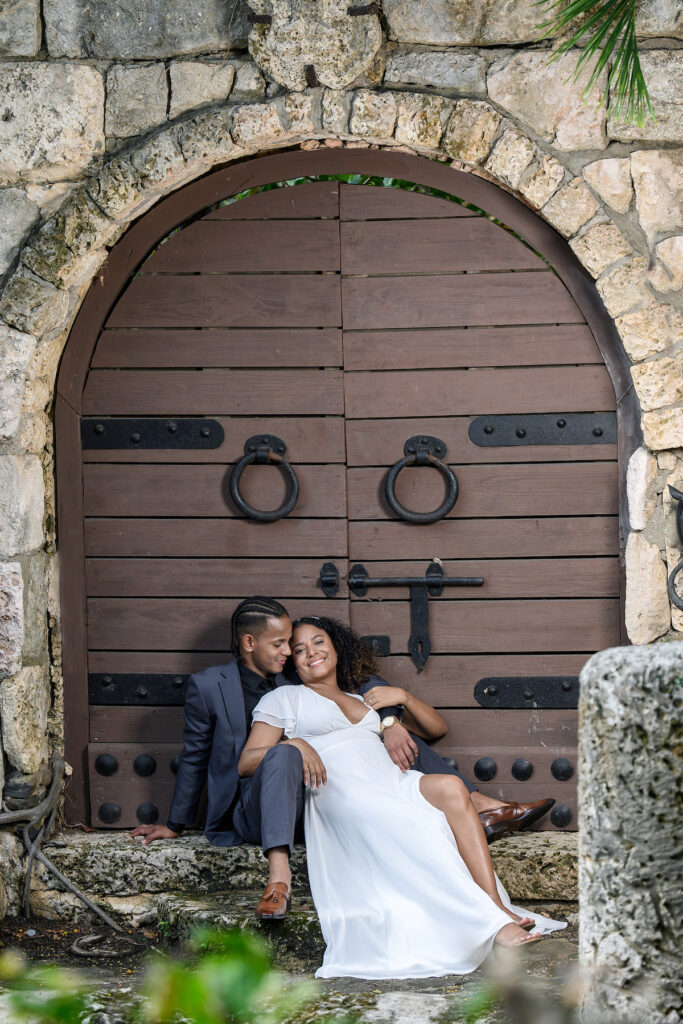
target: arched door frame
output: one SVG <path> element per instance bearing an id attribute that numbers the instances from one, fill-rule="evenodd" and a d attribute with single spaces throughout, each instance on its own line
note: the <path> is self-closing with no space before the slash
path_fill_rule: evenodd
<path id="1" fill-rule="evenodd" d="M 55 432 L 59 552 L 60 558 L 66 756 L 73 769 L 73 777 L 65 798 L 69 822 L 85 821 L 88 807 L 85 757 L 89 740 L 87 717 L 71 721 L 67 709 L 87 704 L 87 651 L 80 423 L 81 402 L 92 354 L 104 323 L 125 286 L 152 249 L 173 230 L 213 204 L 245 190 L 294 177 L 354 173 L 407 180 L 454 195 L 486 211 L 512 229 L 552 264 L 583 314 L 593 334 L 613 384 L 617 403 L 622 643 L 628 643 L 624 625 L 624 550 L 629 528 L 625 481 L 628 459 L 642 441 L 639 405 L 629 371 L 630 363 L 612 319 L 607 313 L 593 281 L 562 237 L 539 216 L 497 185 L 439 162 L 408 154 L 354 149 L 303 151 L 298 149 L 263 157 L 253 157 L 214 171 L 161 200 L 128 230 L 114 247 L 88 291 L 75 320 L 60 363 L 55 396 Z"/>

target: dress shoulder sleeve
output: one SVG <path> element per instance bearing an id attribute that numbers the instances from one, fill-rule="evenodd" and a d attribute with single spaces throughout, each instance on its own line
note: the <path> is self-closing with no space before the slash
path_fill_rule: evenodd
<path id="1" fill-rule="evenodd" d="M 253 715 L 253 722 L 260 721 L 284 730 L 285 734 L 288 738 L 296 736 L 297 714 L 297 692 L 299 688 L 295 686 L 281 686 L 263 696 L 255 708 Z"/>

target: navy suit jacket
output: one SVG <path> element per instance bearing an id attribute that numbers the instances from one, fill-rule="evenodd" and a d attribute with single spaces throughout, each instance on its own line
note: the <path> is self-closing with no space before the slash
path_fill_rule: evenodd
<path id="1" fill-rule="evenodd" d="M 238 663 L 234 661 L 226 665 L 212 667 L 189 677 L 185 701 L 184 749 L 180 758 L 173 797 L 168 819 L 179 824 L 191 825 L 196 819 L 198 805 L 205 783 L 207 788 L 207 808 L 205 834 L 210 843 L 220 846 L 240 845 L 244 840 L 233 830 L 230 810 L 239 788 L 238 762 L 247 738 L 247 725 Z M 373 676 L 360 688 L 361 694 L 376 685 L 388 685 L 384 680 Z M 290 680 L 279 674 L 275 678 L 275 686 L 291 684 Z M 385 709 L 383 715 L 391 714 L 394 709 Z"/>

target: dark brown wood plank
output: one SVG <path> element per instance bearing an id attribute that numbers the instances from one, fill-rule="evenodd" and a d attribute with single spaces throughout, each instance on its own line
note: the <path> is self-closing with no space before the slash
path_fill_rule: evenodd
<path id="1" fill-rule="evenodd" d="M 94 743 L 105 743 L 109 745 L 116 743 L 165 743 L 174 737 L 181 738 L 184 718 L 184 711 L 182 707 L 125 707 L 97 706 L 90 707 L 90 740 Z"/>
<path id="2" fill-rule="evenodd" d="M 604 365 L 570 367 L 536 367 L 460 370 L 384 371 L 369 373 L 345 373 L 345 390 L 347 414 L 350 418 L 394 418 L 398 412 L 404 416 L 428 416 L 545 413 L 606 411 L 614 408 L 616 397 Z"/>
<path id="3" fill-rule="evenodd" d="M 444 710 L 443 716 L 448 725 L 448 735 L 435 746 L 442 752 L 447 743 L 453 746 L 480 748 L 483 756 L 487 747 L 491 749 L 495 744 L 502 747 L 517 746 L 522 750 L 529 747 L 555 749 L 575 748 L 577 743 L 578 717 L 575 711 L 554 709 L 528 710 L 463 710 Z"/>
<path id="4" fill-rule="evenodd" d="M 336 221 L 290 221 L 278 222 L 266 221 L 250 223 L 246 228 L 237 221 L 195 221 L 164 242 L 145 263 L 140 271 L 141 275 L 175 273 L 219 274 L 249 272 L 337 272 L 340 268 L 339 227 Z"/>
<path id="5" fill-rule="evenodd" d="M 190 330 L 176 329 L 157 330 L 133 329 L 111 329 L 103 331 L 98 341 L 91 364 L 91 368 L 205 368 L 214 367 L 233 368 L 262 367 L 342 366 L 341 332 L 336 328 L 287 330 L 274 328 L 243 330 L 217 329 Z"/>
<path id="6" fill-rule="evenodd" d="M 170 783 L 172 789 L 175 780 L 170 765 L 171 759 L 182 751 L 183 747 L 181 738 L 177 737 L 174 742 L 170 736 L 168 742 L 130 743 L 90 743 L 88 750 L 89 768 L 92 781 L 95 787 L 104 787 L 108 785 L 142 785 L 143 781 L 151 786 Z M 118 769 L 112 776 L 103 776 L 98 773 L 95 767 L 95 762 L 100 753 L 108 753 L 114 756 L 118 762 Z M 140 776 L 133 767 L 134 759 L 141 754 L 147 754 L 153 757 L 157 763 L 155 771 L 147 776 Z M 119 709 L 112 706 L 110 712 L 115 719 Z"/>
<path id="7" fill-rule="evenodd" d="M 426 195 L 397 188 L 386 188 L 374 186 L 362 186 L 342 184 L 340 190 L 340 207 L 342 221 L 412 218 L 418 219 L 431 218 L 453 218 L 478 217 L 475 212 L 458 203 Z"/>
<path id="8" fill-rule="evenodd" d="M 89 374 L 83 398 L 83 414 L 88 415 L 250 415 L 280 415 L 295 411 L 298 415 L 343 413 L 342 374 L 337 369 L 267 370 L 234 370 L 209 369 L 198 372 L 179 370 L 94 370 Z"/>
<path id="9" fill-rule="evenodd" d="M 409 369 L 579 364 L 603 364 L 602 358 L 588 325 L 577 323 L 518 327 L 476 327 L 424 330 L 410 330 L 346 331 L 344 337 L 344 364 L 347 371 L 393 369 L 397 366 Z"/>
<path id="10" fill-rule="evenodd" d="M 478 730 L 479 735 L 471 738 L 466 735 L 462 727 L 458 726 L 440 742 L 440 746 L 447 744 L 457 751 L 458 771 L 475 781 L 474 765 L 483 756 L 492 758 L 497 764 L 496 784 L 510 784 L 517 782 L 511 772 L 512 765 L 517 758 L 524 757 L 533 764 L 533 773 L 529 779 L 521 782 L 522 789 L 540 786 L 546 786 L 549 796 L 559 792 L 572 793 L 575 787 L 576 774 L 572 780 L 558 781 L 551 774 L 551 765 L 557 757 L 567 758 L 577 769 L 577 747 L 556 742 L 549 746 L 540 745 L 536 739 L 526 734 L 519 734 L 519 744 L 515 729 L 509 729 L 504 746 L 500 738 L 495 742 L 486 731 L 489 717 L 485 716 Z M 565 712 L 575 716 L 576 712 Z"/>
<path id="11" fill-rule="evenodd" d="M 236 553 L 243 557 L 270 557 L 274 550 L 285 552 L 291 557 L 319 557 L 323 560 L 345 557 L 347 550 L 346 519 L 302 519 L 290 518 L 267 524 L 241 519 L 202 519 L 201 529 L 189 529 L 185 518 L 141 519 L 106 518 L 85 520 L 86 552 L 89 556 L 160 557 L 219 557 Z"/>
<path id="12" fill-rule="evenodd" d="M 255 590 L 254 580 L 262 581 L 267 572 L 269 591 L 277 592 L 281 598 L 324 596 L 319 581 L 321 559 L 278 558 L 283 552 L 273 548 L 273 556 L 267 560 L 242 558 L 202 559 L 135 558 L 113 559 L 90 559 L 86 561 L 86 588 L 88 596 L 172 597 L 216 597 L 241 596 Z M 340 581 L 337 598 L 348 597 L 348 592 L 345 580 L 348 570 L 346 560 L 336 560 Z"/>
<path id="13" fill-rule="evenodd" d="M 229 619 L 238 603 L 238 598 L 225 600 L 195 599 L 142 599 L 96 598 L 88 601 L 88 640 L 90 649 L 125 650 L 207 650 L 220 651 L 225 649 Z M 292 617 L 320 613 L 321 598 L 309 600 L 295 599 L 286 603 Z M 324 606 L 327 614 L 348 622 L 348 601 L 328 598 Z M 255 576 L 248 593 L 268 593 L 274 596 L 269 586 L 268 564 L 264 559 L 261 577 Z"/>
<path id="14" fill-rule="evenodd" d="M 618 512 L 617 466 L 613 463 L 477 465 L 457 467 L 457 476 L 460 486 L 459 497 L 448 518 L 494 518 L 512 516 L 610 515 Z M 384 474 L 377 468 L 358 468 L 347 471 L 349 519 L 396 518 L 386 503 L 383 482 Z M 439 507 L 445 496 L 444 480 L 439 471 L 430 467 L 408 467 L 399 474 L 395 489 L 398 500 L 407 508 L 420 513 Z M 563 554 L 563 538 L 558 536 L 556 554 Z"/>
<path id="15" fill-rule="evenodd" d="M 349 522 L 349 558 L 355 561 L 393 558 L 398 550 L 406 558 L 422 558 L 428 549 L 430 557 L 453 558 L 504 558 L 514 555 L 520 557 L 551 557 L 558 553 L 558 537 L 561 541 L 560 553 L 565 556 L 600 555 L 616 555 L 619 550 L 618 519 L 614 516 L 561 518 L 563 517 L 502 519 L 448 519 L 432 525 L 416 527 L 406 523 L 378 521 Z"/>
<path id="16" fill-rule="evenodd" d="M 492 654 L 470 655 L 431 655 L 421 674 L 408 656 L 392 655 L 379 659 L 379 675 L 392 684 L 402 686 L 434 706 L 441 708 L 466 707 L 476 708 L 480 706 L 474 698 L 474 687 L 480 679 L 492 676 L 507 676 L 578 675 L 587 659 L 586 655 L 566 654 L 516 655 L 507 653 L 500 655 Z M 89 670 L 104 672 L 133 671 L 133 669 L 118 669 L 117 662 L 101 661 L 106 667 Z M 174 664 L 170 667 L 161 669 L 145 668 L 138 671 L 163 671 L 174 672 L 189 671 Z M 154 655 L 149 655 L 150 661 L 144 664 L 153 664 Z"/>
<path id="17" fill-rule="evenodd" d="M 342 278 L 343 322 L 346 330 L 372 329 L 507 325 L 518 324 L 575 323 L 583 319 L 572 298 L 559 279 L 549 271 L 522 271 L 506 273 L 499 273 L 351 278 Z"/>
<path id="18" fill-rule="evenodd" d="M 436 274 L 506 270 L 545 269 L 544 261 L 514 236 L 485 217 L 444 220 L 415 220 L 341 223 L 341 268 L 344 275 L 418 274 Z"/>
<path id="19" fill-rule="evenodd" d="M 270 418 L 217 417 L 224 430 L 224 439 L 220 446 L 214 449 L 139 449 L 131 448 L 116 450 L 83 449 L 83 462 L 110 463 L 118 462 L 137 463 L 153 462 L 164 463 L 220 463 L 224 465 L 234 461 L 236 453 L 243 452 L 245 440 L 253 435 L 263 433 L 273 434 L 285 440 L 287 447 L 287 459 L 294 462 L 325 463 L 343 463 L 345 459 L 344 442 L 344 420 L 340 417 Z"/>
<path id="20" fill-rule="evenodd" d="M 86 464 L 83 469 L 85 514 L 89 516 L 140 516 L 169 517 L 184 516 L 207 517 L 240 515 L 229 496 L 229 469 L 218 465 L 124 465 Z M 295 466 L 301 489 L 299 502 L 291 514 L 296 517 L 344 517 L 346 510 L 345 479 L 337 466 Z M 289 493 L 289 484 L 282 470 L 273 465 L 263 466 L 248 466 L 240 482 L 240 491 L 244 499 L 254 507 L 265 511 L 277 508 Z M 186 530 L 201 535 L 203 526 L 198 524 L 186 524 Z"/>
<path id="21" fill-rule="evenodd" d="M 222 652 L 162 652 L 90 651 L 88 657 L 88 671 L 92 673 L 131 674 L 192 674 L 216 665 L 227 664 L 233 659 L 227 649 Z"/>
<path id="22" fill-rule="evenodd" d="M 619 601 L 610 599 L 474 601 L 470 600 L 453 601 L 438 598 L 430 600 L 430 634 L 434 653 L 519 652 L 552 652 L 569 651 L 592 652 L 617 644 L 619 637 Z M 409 601 L 352 602 L 351 619 L 354 628 L 368 634 L 388 634 L 391 639 L 391 649 L 397 653 L 405 653 L 411 631 Z"/>
<path id="23" fill-rule="evenodd" d="M 97 776 L 92 782 L 91 801 L 91 819 L 93 826 L 99 830 L 110 829 L 132 829 L 140 823 L 135 812 L 140 805 L 151 803 L 157 808 L 158 814 L 157 823 L 165 824 L 172 800 L 174 788 L 174 779 L 157 780 L 140 778 L 134 785 L 120 782 L 114 778 L 100 780 Z M 99 816 L 99 808 L 106 803 L 116 803 L 120 809 L 120 815 L 114 823 L 108 824 Z M 197 823 L 192 827 L 198 827 Z"/>
<path id="24" fill-rule="evenodd" d="M 619 597 L 619 564 L 616 556 L 611 558 L 544 558 L 492 560 L 480 559 L 443 562 L 444 575 L 448 577 L 482 576 L 485 582 L 482 587 L 448 587 L 443 590 L 449 600 L 476 600 L 548 597 Z M 363 561 L 369 577 L 423 576 L 430 561 L 426 558 L 421 561 Z M 375 599 L 396 599 L 403 594 L 394 587 L 372 587 L 368 595 Z M 104 565 L 111 564 L 111 560 L 102 560 Z M 354 600 L 365 600 L 351 595 Z"/>
<path id="25" fill-rule="evenodd" d="M 447 445 L 447 461 L 456 467 L 465 464 L 535 462 L 616 461 L 617 445 L 529 445 L 490 447 L 480 447 L 470 440 L 468 430 L 473 417 L 452 417 L 435 418 L 427 417 L 410 419 L 346 420 L 347 460 L 349 466 L 374 466 L 389 452 L 402 451 L 396 440 L 425 433 L 440 438 Z"/>
<path id="26" fill-rule="evenodd" d="M 133 279 L 113 310 L 107 322 L 108 327 L 314 327 L 341 326 L 340 279 L 336 275 L 302 274 L 268 275 L 244 274 L 240 275 L 139 276 Z"/>
<path id="27" fill-rule="evenodd" d="M 339 207 L 339 182 L 327 182 L 309 183 L 265 191 L 219 207 L 205 216 L 206 220 L 302 219 L 333 218 L 338 217 Z"/>

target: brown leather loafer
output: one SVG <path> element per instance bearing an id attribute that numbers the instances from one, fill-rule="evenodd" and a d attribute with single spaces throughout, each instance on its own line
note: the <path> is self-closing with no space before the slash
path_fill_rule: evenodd
<path id="1" fill-rule="evenodd" d="M 256 915 L 263 920 L 281 920 L 286 917 L 291 901 L 291 890 L 283 883 L 275 882 L 267 886 L 256 908 Z"/>
<path id="2" fill-rule="evenodd" d="M 556 801 L 552 797 L 531 803 L 519 803 L 511 802 L 494 809 L 480 812 L 479 816 L 485 831 L 486 837 L 489 844 L 510 833 L 527 828 L 550 810 Z"/>

